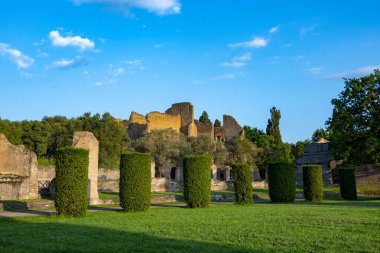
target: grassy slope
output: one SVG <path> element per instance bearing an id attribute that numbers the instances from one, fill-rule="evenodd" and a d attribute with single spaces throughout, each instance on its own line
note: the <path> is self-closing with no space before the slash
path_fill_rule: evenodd
<path id="1" fill-rule="evenodd" d="M 7 219 L 0 219 L 0 252 L 63 252 L 67 251 L 76 252 L 275 252 L 319 252 L 323 251 L 334 252 L 380 252 L 380 200 L 354 202 L 357 206 L 340 206 L 331 201 L 323 202 L 316 205 L 303 202 L 292 204 L 255 204 L 250 206 L 220 205 L 204 209 L 171 208 L 151 209 L 145 213 L 130 213 L 110 212 L 90 213 L 87 217 L 78 219 L 57 217 L 30 217 Z"/>

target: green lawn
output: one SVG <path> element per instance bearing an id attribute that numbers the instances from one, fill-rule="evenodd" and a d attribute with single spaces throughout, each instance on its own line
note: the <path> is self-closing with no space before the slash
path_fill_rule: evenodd
<path id="1" fill-rule="evenodd" d="M 291 204 L 256 204 L 249 206 L 225 205 L 217 205 L 204 209 L 173 208 L 151 209 L 145 213 L 125 213 L 113 211 L 90 213 L 84 218 L 42 217 L 0 218 L 0 252 L 162 252 L 380 252 L 380 200 L 354 201 L 323 201 L 316 204 L 312 204 L 302 201 Z"/>

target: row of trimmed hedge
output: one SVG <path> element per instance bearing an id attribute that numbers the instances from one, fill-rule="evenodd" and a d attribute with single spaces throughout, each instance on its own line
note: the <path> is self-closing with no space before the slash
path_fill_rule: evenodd
<path id="1" fill-rule="evenodd" d="M 56 190 L 55 205 L 59 214 L 77 217 L 86 215 L 87 209 L 87 189 L 89 154 L 88 150 L 76 148 L 62 148 L 57 151 L 56 160 Z M 120 155 L 120 205 L 124 211 L 143 211 L 149 209 L 151 198 L 151 154 L 134 152 Z M 188 206 L 192 208 L 205 207 L 209 205 L 211 197 L 211 181 L 209 177 L 212 161 L 210 155 L 188 155 L 183 158 L 184 178 L 184 197 Z M 273 202 L 294 202 L 296 189 L 294 164 L 288 161 L 281 160 L 268 163 L 268 174 L 269 196 Z M 237 204 L 245 204 L 252 203 L 251 166 L 247 164 L 232 164 L 235 190 L 235 199 Z M 306 200 L 313 201 L 323 200 L 323 190 L 322 167 L 318 165 L 304 165 L 303 170 L 304 194 Z M 351 200 L 356 198 L 355 169 L 343 168 L 339 170 L 340 180 L 340 189 L 342 198 Z"/>

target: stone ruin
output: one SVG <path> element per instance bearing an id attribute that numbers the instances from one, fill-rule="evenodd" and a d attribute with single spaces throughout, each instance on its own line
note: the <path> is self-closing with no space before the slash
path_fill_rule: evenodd
<path id="1" fill-rule="evenodd" d="M 7 139 L 4 134 L 0 133 L 0 200 L 8 200 L 29 199 L 38 198 L 39 196 L 38 192 L 37 171 L 37 157 L 35 153 L 27 149 L 22 145 L 12 145 Z"/>
<path id="2" fill-rule="evenodd" d="M 194 119 L 194 108 L 192 104 L 187 102 L 174 104 L 163 113 L 157 112 L 150 112 L 145 116 L 132 111 L 129 120 L 125 121 L 128 133 L 132 139 L 136 139 L 140 137 L 145 133 L 148 133 L 155 129 L 162 129 L 171 128 L 182 133 L 187 137 L 206 136 L 216 140 L 226 141 L 231 139 L 236 136 L 243 136 L 243 129 L 232 116 L 224 115 L 223 118 L 223 125 L 220 127 L 214 127 L 212 123 L 202 123 L 199 121 Z"/>
<path id="3" fill-rule="evenodd" d="M 296 161 L 296 177 L 297 185 L 303 186 L 303 177 L 302 166 L 312 164 L 319 164 L 322 166 L 323 180 L 325 186 L 333 185 L 332 174 L 332 170 L 336 169 L 336 162 L 333 158 L 329 151 L 329 142 L 322 138 L 317 142 L 304 145 L 304 156 L 300 158 Z"/>
<path id="4" fill-rule="evenodd" d="M 37 166 L 37 157 L 35 153 L 27 149 L 22 145 L 12 145 L 7 139 L 4 134 L 0 133 L 0 200 L 15 200 L 40 198 L 41 190 L 50 187 L 55 175 L 55 166 Z M 99 143 L 95 136 L 90 132 L 75 132 L 73 139 L 73 147 L 89 149 L 88 198 L 89 204 L 95 204 L 99 203 L 98 190 L 98 171 Z"/>
<path id="5" fill-rule="evenodd" d="M 84 131 L 74 132 L 73 143 L 73 147 L 86 149 L 89 150 L 89 157 L 88 180 L 88 200 L 89 204 L 99 204 L 98 187 L 98 173 L 99 168 L 98 164 L 99 154 L 99 142 L 93 134 L 94 133 Z"/>

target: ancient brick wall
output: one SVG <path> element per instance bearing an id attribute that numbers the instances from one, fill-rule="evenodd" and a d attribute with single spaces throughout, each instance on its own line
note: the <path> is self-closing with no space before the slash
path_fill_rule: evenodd
<path id="1" fill-rule="evenodd" d="M 197 128 L 197 136 L 206 136 L 212 139 L 214 138 L 214 129 L 213 124 L 209 123 L 201 123 L 200 121 L 196 120 L 194 120 L 194 122 Z"/>
<path id="2" fill-rule="evenodd" d="M 225 138 L 227 139 L 225 140 L 229 140 L 236 136 L 241 136 L 243 133 L 243 129 L 233 117 L 228 115 L 223 115 L 223 126 L 222 126 Z"/>
<path id="3" fill-rule="evenodd" d="M 147 127 L 147 131 L 149 132 L 155 129 L 164 129 L 171 128 L 177 131 L 178 132 L 180 132 L 181 124 L 181 116 L 178 115 L 176 116 L 166 114 L 157 112 L 152 112 L 148 114 L 147 114 L 146 118 L 148 123 Z"/>
<path id="4" fill-rule="evenodd" d="M 93 134 L 94 133 L 83 131 L 74 132 L 73 143 L 73 147 L 79 148 L 83 148 L 89 150 L 89 157 L 88 180 L 88 198 L 89 204 L 96 204 L 99 202 L 98 191 L 98 171 L 99 149 L 99 142 Z"/>
<path id="5" fill-rule="evenodd" d="M 38 198 L 39 196 L 38 192 L 37 169 L 37 157 L 35 153 L 27 149 L 22 145 L 12 145 L 7 139 L 4 134 L 0 133 L 0 199 L 7 199 L 12 200 Z"/>

